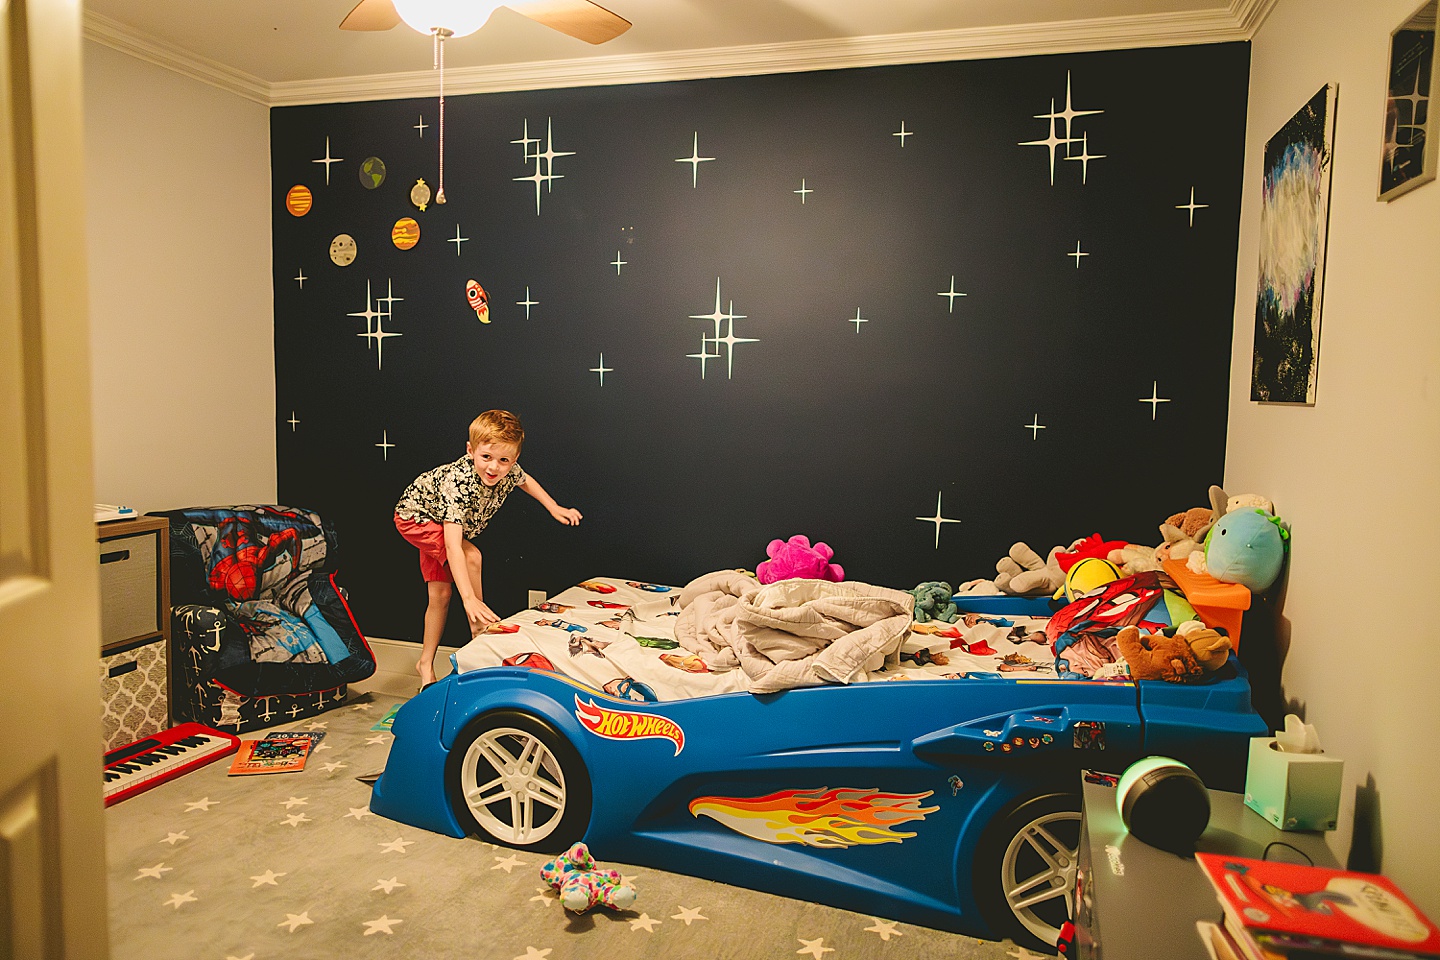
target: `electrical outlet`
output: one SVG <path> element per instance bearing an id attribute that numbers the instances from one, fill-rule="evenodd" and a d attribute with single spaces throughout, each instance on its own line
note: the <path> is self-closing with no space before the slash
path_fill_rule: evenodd
<path id="1" fill-rule="evenodd" d="M 531 608 L 535 608 L 540 604 L 546 602 L 546 593 L 542 590 L 529 590 L 527 602 Z"/>

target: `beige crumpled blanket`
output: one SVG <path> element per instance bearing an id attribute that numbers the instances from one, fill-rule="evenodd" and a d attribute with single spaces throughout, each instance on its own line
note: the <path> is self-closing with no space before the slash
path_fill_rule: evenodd
<path id="1" fill-rule="evenodd" d="M 913 621 L 914 597 L 907 592 L 854 581 L 834 582 L 794 578 L 763 586 L 753 577 L 725 569 L 703 576 L 686 585 L 679 598 L 680 611 L 675 626 L 675 638 L 686 649 L 700 657 L 714 673 L 741 667 L 747 676 L 751 693 L 767 693 L 798 687 L 863 680 L 882 667 L 887 656 L 896 655 Z"/>

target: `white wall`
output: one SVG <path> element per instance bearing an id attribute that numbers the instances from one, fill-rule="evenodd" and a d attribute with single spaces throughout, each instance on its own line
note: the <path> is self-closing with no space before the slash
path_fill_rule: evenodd
<path id="1" fill-rule="evenodd" d="M 1420 0 L 1281 0 L 1254 39 L 1238 279 L 1225 490 L 1269 495 L 1293 526 L 1294 537 L 1281 628 L 1291 641 L 1282 676 L 1286 698 L 1319 730 L 1323 745 L 1346 761 L 1347 801 L 1356 804 L 1355 834 L 1361 850 L 1373 843 L 1381 871 L 1396 879 L 1432 917 L 1440 917 L 1440 769 L 1434 753 L 1440 737 L 1436 690 L 1440 629 L 1432 548 L 1440 536 L 1440 180 L 1388 204 L 1376 202 L 1389 32 L 1411 14 Z M 1317 402 L 1313 407 L 1256 404 L 1249 401 L 1263 143 L 1327 81 L 1339 84 L 1328 250 L 1325 270 Z"/>
<path id="2" fill-rule="evenodd" d="M 266 107 L 88 41 L 84 44 L 87 220 L 93 368 L 92 382 L 96 501 L 134 505 L 139 510 L 276 500 L 274 349 L 271 274 L 269 120 Z"/>

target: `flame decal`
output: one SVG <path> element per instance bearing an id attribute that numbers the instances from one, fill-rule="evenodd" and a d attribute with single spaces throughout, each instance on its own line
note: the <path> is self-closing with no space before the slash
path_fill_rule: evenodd
<path id="1" fill-rule="evenodd" d="M 623 740 L 658 738 L 670 740 L 675 746 L 675 757 L 684 748 L 685 736 L 682 728 L 669 718 L 646 713 L 612 709 L 598 705 L 592 700 L 583 703 L 577 694 L 575 700 L 575 715 L 586 728 L 597 735 L 608 739 Z"/>
<path id="2" fill-rule="evenodd" d="M 886 793 L 873 788 L 822 788 L 807 791 L 787 790 L 756 798 L 706 796 L 690 801 L 689 810 L 696 817 L 706 815 L 727 827 L 749 837 L 771 843 L 797 843 L 820 848 L 838 848 L 902 841 L 917 834 L 892 830 L 904 821 L 921 820 L 939 806 L 920 807 L 920 801 L 932 795 L 933 791 L 917 794 Z"/>

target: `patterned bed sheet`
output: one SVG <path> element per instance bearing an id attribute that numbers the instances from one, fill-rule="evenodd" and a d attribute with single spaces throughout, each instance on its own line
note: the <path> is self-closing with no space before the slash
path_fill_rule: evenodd
<path id="1" fill-rule="evenodd" d="M 460 673 L 496 666 L 519 666 L 554 670 L 619 698 L 651 702 L 747 691 L 748 679 L 741 669 L 713 673 L 674 639 L 681 587 L 602 577 L 587 580 L 534 607 L 501 620 L 451 655 L 452 665 Z M 1047 618 L 966 613 L 955 624 L 936 621 L 914 624 L 896 656 L 866 678 L 871 682 L 922 680 L 959 681 L 1056 678 L 1055 663 L 1043 631 Z"/>

